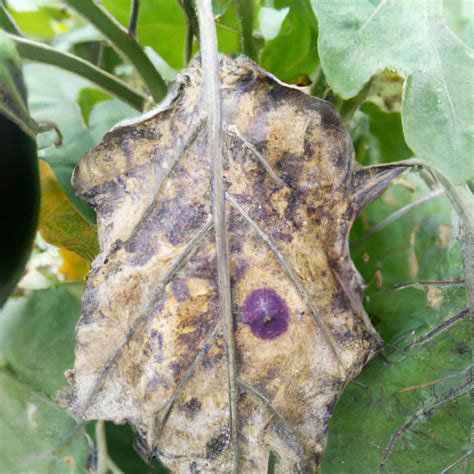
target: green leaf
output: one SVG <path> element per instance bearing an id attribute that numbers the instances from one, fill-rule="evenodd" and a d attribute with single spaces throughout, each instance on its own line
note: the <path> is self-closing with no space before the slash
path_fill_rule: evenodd
<path id="1" fill-rule="evenodd" d="M 450 29 L 472 48 L 474 48 L 474 9 L 471 0 L 451 0 L 443 2 L 443 11 L 445 19 Z"/>
<path id="2" fill-rule="evenodd" d="M 76 430 L 76 422 L 68 416 L 65 410 L 57 405 L 56 398 L 57 391 L 65 385 L 64 371 L 73 365 L 74 327 L 80 311 L 80 301 L 81 285 L 67 285 L 34 292 L 28 297 L 11 299 L 0 314 L 0 398 L 2 402 L 2 421 L 0 425 L 0 472 L 29 472 L 80 473 L 84 472 L 89 452 L 87 442 L 81 432 Z"/>
<path id="3" fill-rule="evenodd" d="M 370 204 L 364 209 L 354 225 L 351 235 L 351 255 L 368 286 L 366 295 L 378 292 L 376 272 L 380 272 L 379 286 L 383 289 L 389 289 L 396 285 L 417 281 L 446 279 L 453 280 L 461 278 L 461 258 L 460 247 L 456 239 L 457 223 L 453 221 L 452 205 L 444 194 L 434 194 L 419 174 L 412 174 L 402 181 L 392 186 L 377 200 Z M 380 227 L 382 221 L 406 206 L 410 206 L 407 213 L 394 221 Z M 425 196 L 431 197 L 426 201 L 418 201 Z"/>
<path id="4" fill-rule="evenodd" d="M 79 106 L 81 110 L 81 113 L 84 123 L 89 126 L 89 118 L 91 113 L 95 106 L 99 103 L 110 99 L 111 97 L 103 91 L 90 87 L 86 87 L 80 91 L 77 100 Z"/>
<path id="5" fill-rule="evenodd" d="M 387 473 L 429 473 L 440 472 L 465 455 L 470 445 L 470 406 L 467 385 L 470 359 L 469 320 L 465 313 L 460 313 L 466 303 L 463 287 L 457 289 L 436 287 L 440 303 L 436 305 L 426 288 L 382 291 L 372 299 L 369 310 L 382 320 L 391 319 L 398 328 L 393 336 L 397 341 L 385 348 L 383 354 L 370 363 L 356 381 L 348 386 L 334 412 L 329 429 L 328 445 L 323 458 L 322 473 L 378 472 L 386 454 L 385 469 Z"/>
<path id="6" fill-rule="evenodd" d="M 240 29 L 241 27 L 236 6 L 236 2 L 227 2 L 226 8 L 222 10 L 221 15 L 216 20 L 216 28 L 218 40 L 219 51 L 226 54 L 234 54 L 240 51 L 241 46 L 240 41 Z"/>
<path id="7" fill-rule="evenodd" d="M 357 158 L 360 163 L 367 165 L 394 162 L 410 158 L 413 154 L 406 144 L 403 134 L 402 127 L 401 116 L 399 112 L 385 112 L 381 110 L 374 103 L 366 102 L 355 115 L 350 125 L 349 129 L 353 140 Z"/>
<path id="8" fill-rule="evenodd" d="M 470 423 L 467 369 L 470 363 L 470 332 L 465 291 L 460 279 L 462 275 L 460 249 L 456 237 L 456 222 L 452 221 L 452 208 L 445 195 L 438 195 L 410 209 L 400 217 L 371 235 L 369 230 L 404 206 L 413 204 L 432 191 L 418 174 L 413 174 L 394 185 L 380 198 L 363 211 L 352 232 L 351 253 L 368 286 L 366 293 L 365 306 L 376 328 L 386 342 L 382 355 L 375 358 L 355 381 L 349 385 L 335 410 L 329 428 L 328 446 L 323 458 L 322 473 L 378 472 L 388 447 L 385 473 L 440 472 L 465 454 L 469 444 Z M 394 445 L 390 444 L 393 435 Z"/>
<path id="9" fill-rule="evenodd" d="M 173 69 L 181 69 L 184 65 L 184 44 L 186 27 L 184 14 L 176 1 L 162 0 L 149 0 L 145 2 L 140 2 L 140 6 L 137 27 L 137 39 L 142 46 L 151 46 Z M 104 0 L 103 4 L 112 15 L 125 27 L 127 27 L 129 18 L 130 6 L 130 0 Z"/>
<path id="10" fill-rule="evenodd" d="M 104 133 L 120 120 L 136 116 L 138 112 L 115 99 L 102 102 L 94 107 L 100 107 L 100 113 L 94 113 L 94 108 L 89 117 L 89 128 L 83 121 L 80 108 L 76 101 L 81 90 L 89 86 L 88 82 L 72 74 L 50 66 L 31 64 L 24 66 L 24 73 L 29 93 L 29 104 L 32 115 L 38 120 L 48 120 L 57 124 L 63 136 L 62 145 L 56 147 L 51 145 L 51 136 L 40 136 L 40 157 L 46 160 L 51 167 L 71 203 L 89 220 L 94 221 L 93 212 L 73 193 L 70 182 L 73 169 L 81 157 L 98 143 Z"/>
<path id="11" fill-rule="evenodd" d="M 72 205 L 65 194 L 48 164 L 40 159 L 41 193 L 41 204 L 39 226 L 39 231 L 44 240 L 49 243 L 58 247 L 66 249 L 73 252 L 89 262 L 91 262 L 99 252 L 99 247 L 97 239 L 97 232 L 95 226 L 82 216 Z"/>
<path id="12" fill-rule="evenodd" d="M 54 28 L 48 10 L 44 8 L 38 8 L 31 11 L 16 11 L 10 8 L 9 12 L 21 31 L 28 35 L 40 38 L 47 38 L 54 35 Z"/>
<path id="13" fill-rule="evenodd" d="M 282 80 L 288 82 L 294 81 L 299 76 L 303 74 L 309 76 L 314 70 L 319 62 L 317 49 L 318 27 L 309 0 L 294 1 L 290 0 L 280 0 L 275 3 L 278 9 L 290 8 L 283 22 L 279 33 L 277 37 L 267 42 L 261 53 L 260 65 Z"/>
<path id="14" fill-rule="evenodd" d="M 473 121 L 474 95 L 472 87 L 472 72 L 474 64 L 474 56 L 472 50 L 449 30 L 443 18 L 443 0 L 423 1 L 402 0 L 362 1 L 352 0 L 340 3 L 336 9 L 333 1 L 322 0 L 313 2 L 319 25 L 319 52 L 322 66 L 328 82 L 335 92 L 346 99 L 355 96 L 372 75 L 387 68 L 395 71 L 406 78 L 402 109 L 403 128 L 408 146 L 414 151 L 419 159 L 424 160 L 459 185 L 474 178 L 474 158 L 471 152 L 474 148 Z"/>
<path id="15" fill-rule="evenodd" d="M 133 473 L 164 474 L 171 473 L 159 461 L 153 460 L 148 464 L 142 459 L 134 448 L 135 436 L 129 425 L 116 425 L 106 421 L 106 430 L 108 443 L 108 447 L 110 456 L 119 468 L 125 473 Z"/>

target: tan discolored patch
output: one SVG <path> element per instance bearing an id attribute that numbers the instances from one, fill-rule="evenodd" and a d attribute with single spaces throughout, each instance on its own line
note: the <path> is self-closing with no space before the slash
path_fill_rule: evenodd
<path id="1" fill-rule="evenodd" d="M 452 238 L 453 230 L 451 225 L 444 224 L 440 224 L 438 228 L 438 237 L 437 241 L 438 245 L 441 249 L 445 249 L 448 245 Z"/>
<path id="2" fill-rule="evenodd" d="M 248 59 L 220 57 L 224 130 L 224 179 L 230 255 L 230 276 L 238 381 L 238 452 L 241 472 L 266 472 L 270 450 L 278 458 L 277 472 L 313 472 L 317 467 L 326 442 L 327 423 L 344 386 L 357 374 L 381 344 L 361 305 L 362 282 L 348 254 L 348 232 L 360 208 L 379 194 L 401 171 L 400 167 L 366 170 L 355 164 L 352 143 L 341 122 L 329 104 L 279 82 Z M 212 209 L 212 192 L 206 127 L 197 110 L 200 82 L 200 66 L 198 58 L 179 77 L 164 107 L 136 122 L 120 126 L 107 134 L 100 145 L 81 160 L 73 175 L 73 187 L 97 212 L 101 252 L 92 265 L 83 299 L 82 316 L 77 326 L 74 372 L 69 372 L 74 389 L 70 410 L 77 419 L 105 419 L 132 424 L 143 456 L 158 456 L 175 472 L 230 472 L 232 452 L 226 348 L 220 313 Z"/>
<path id="3" fill-rule="evenodd" d="M 429 307 L 436 308 L 440 306 L 443 300 L 443 295 L 442 291 L 439 287 L 433 286 L 427 286 L 426 291 L 426 295 L 427 303 Z"/>

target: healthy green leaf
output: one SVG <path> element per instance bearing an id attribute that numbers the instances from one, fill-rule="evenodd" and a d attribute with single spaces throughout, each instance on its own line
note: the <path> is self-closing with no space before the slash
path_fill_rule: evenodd
<path id="1" fill-rule="evenodd" d="M 309 0 L 303 0 L 295 2 L 290 0 L 280 0 L 274 3 L 278 9 L 290 9 L 284 20 L 279 33 L 276 38 L 268 41 L 261 53 L 260 65 L 284 81 L 290 82 L 296 80 L 299 75 L 310 75 L 319 63 L 317 48 L 318 28 Z"/>
<path id="2" fill-rule="evenodd" d="M 77 98 L 77 101 L 80 108 L 82 117 L 85 124 L 89 126 L 89 118 L 91 113 L 95 106 L 99 103 L 110 99 L 111 97 L 103 91 L 94 88 L 88 87 L 81 90 Z"/>
<path id="3" fill-rule="evenodd" d="M 145 2 L 140 2 L 140 6 L 137 27 L 137 38 L 141 45 L 146 46 L 150 46 L 172 67 L 176 69 L 182 68 L 184 64 L 185 16 L 176 1 L 162 0 L 149 0 Z M 103 3 L 107 9 L 125 28 L 128 24 L 130 7 L 130 0 L 104 0 Z"/>
<path id="4" fill-rule="evenodd" d="M 50 66 L 30 64 L 24 67 L 24 73 L 29 93 L 29 104 L 32 115 L 38 120 L 48 120 L 57 124 L 63 136 L 62 145 L 55 147 L 50 145 L 51 137 L 45 136 L 40 136 L 40 147 L 46 139 L 46 148 L 40 149 L 40 157 L 46 160 L 52 168 L 67 196 L 74 206 L 88 219 L 93 220 L 93 212 L 73 193 L 70 183 L 72 170 L 82 156 L 100 141 L 102 135 L 117 122 L 126 118 L 136 116 L 137 112 L 124 104 L 114 99 L 100 103 L 95 108 L 100 107 L 99 112 L 92 112 L 89 118 L 89 128 L 84 124 L 79 106 L 76 101 L 79 94 L 82 89 L 90 86 L 88 82 L 72 74 Z"/>
<path id="5" fill-rule="evenodd" d="M 376 271 L 380 272 L 379 285 L 381 289 L 389 289 L 396 285 L 422 280 L 438 280 L 442 279 L 455 280 L 461 278 L 461 258 L 459 245 L 456 239 L 457 223 L 453 221 L 452 207 L 445 195 L 432 192 L 420 175 L 414 174 L 409 179 L 401 181 L 387 190 L 381 198 L 368 205 L 354 225 L 351 235 L 351 254 L 364 279 L 369 286 L 367 290 L 368 295 L 378 291 Z M 412 206 L 405 215 L 385 226 L 380 227 L 381 222 L 405 206 Z M 431 198 L 423 203 L 418 200 L 427 196 Z"/>
<path id="6" fill-rule="evenodd" d="M 406 77 L 402 113 L 403 127 L 407 143 L 419 159 L 424 160 L 459 185 L 474 178 L 474 159 L 472 153 L 474 146 L 473 121 L 474 95 L 472 87 L 472 73 L 474 65 L 474 56 L 472 50 L 449 30 L 443 18 L 443 0 L 423 1 L 402 0 L 362 1 L 351 0 L 341 3 L 334 9 L 334 2 L 327 0 L 313 2 L 319 25 L 319 51 L 322 66 L 328 82 L 337 94 L 347 98 L 355 96 L 372 75 L 387 68 L 393 70 Z"/>
<path id="7" fill-rule="evenodd" d="M 45 39 L 53 36 L 58 29 L 59 25 L 63 26 L 70 17 L 63 8 L 41 5 L 37 1 L 36 4 L 26 5 L 24 1 L 22 6 L 19 2 L 10 2 L 7 3 L 10 8 L 8 10 L 18 27 L 24 34 L 32 36 L 36 38 Z"/>
<path id="8" fill-rule="evenodd" d="M 469 375 L 468 369 L 470 362 L 469 320 L 464 310 L 466 303 L 463 288 L 429 287 L 381 291 L 369 303 L 369 311 L 383 321 L 393 322 L 391 338 L 395 342 L 386 347 L 383 354 L 370 363 L 355 383 L 349 385 L 335 410 L 330 426 L 328 447 L 324 455 L 322 473 L 378 472 L 383 461 L 387 473 L 429 473 L 440 472 L 465 455 L 470 444 Z"/>
<path id="9" fill-rule="evenodd" d="M 449 0 L 443 2 L 443 11 L 445 19 L 450 29 L 472 48 L 474 48 L 474 8 L 471 0 Z"/>
<path id="10" fill-rule="evenodd" d="M 0 314 L 0 398 L 2 402 L 2 421 L 0 425 L 0 472 L 27 472 L 80 473 L 84 472 L 89 451 L 87 442 L 81 432 L 76 430 L 76 424 L 56 402 L 57 391 L 65 385 L 64 371 L 71 366 L 73 359 L 74 326 L 79 315 L 82 285 L 69 285 L 34 292 L 28 297 L 11 299 Z"/>
<path id="11" fill-rule="evenodd" d="M 365 165 L 377 164 L 401 161 L 405 159 L 410 158 L 413 154 L 406 144 L 403 134 L 400 112 L 385 112 L 379 109 L 375 104 L 369 102 L 364 104 L 354 117 L 349 128 L 352 137 L 357 158 L 359 162 Z"/>

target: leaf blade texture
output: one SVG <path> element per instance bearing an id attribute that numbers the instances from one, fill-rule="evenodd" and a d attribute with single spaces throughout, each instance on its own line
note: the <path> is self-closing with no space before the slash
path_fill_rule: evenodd
<path id="1" fill-rule="evenodd" d="M 458 38 L 448 27 L 443 17 L 443 4 L 441 0 L 420 2 L 383 0 L 375 2 L 352 0 L 335 9 L 332 2 L 324 0 L 312 4 L 318 18 L 320 35 L 318 43 L 322 67 L 329 83 L 335 92 L 345 98 L 354 97 L 373 75 L 385 69 L 397 72 L 406 79 L 403 95 L 402 114 L 404 134 L 408 145 L 420 159 L 425 161 L 458 185 L 473 179 L 474 171 L 472 132 L 473 127 L 472 112 L 474 101 L 472 86 L 473 49 Z"/>

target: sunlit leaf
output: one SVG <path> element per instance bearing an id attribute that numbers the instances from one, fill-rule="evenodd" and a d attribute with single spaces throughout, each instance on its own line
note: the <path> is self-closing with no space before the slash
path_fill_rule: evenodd
<path id="1" fill-rule="evenodd" d="M 359 92 L 372 75 L 386 68 L 393 70 L 406 78 L 402 111 L 403 128 L 407 144 L 415 153 L 418 158 L 424 160 L 459 185 L 474 178 L 474 140 L 472 71 L 474 67 L 474 55 L 472 50 L 449 30 L 443 18 L 443 0 L 415 1 L 403 0 L 361 1 L 353 0 L 340 2 L 336 9 L 332 0 L 313 1 L 319 24 L 319 50 L 322 66 L 329 84 L 335 92 L 345 98 L 353 97 Z"/>
<path id="2" fill-rule="evenodd" d="M 59 272 L 64 276 L 65 280 L 71 282 L 85 280 L 86 275 L 90 268 L 90 262 L 75 253 L 64 248 L 59 251 L 61 256 L 63 260 L 62 266 L 59 268 Z"/>
<path id="3" fill-rule="evenodd" d="M 179 70 L 184 64 L 185 18 L 184 14 L 176 1 L 162 0 L 149 0 L 145 2 L 140 2 L 140 6 L 137 27 L 137 38 L 142 46 L 150 46 L 172 67 Z M 123 26 L 127 27 L 129 21 L 130 5 L 130 0 L 105 0 L 102 2 L 109 11 Z"/>
<path id="4" fill-rule="evenodd" d="M 90 262 L 96 256 L 98 252 L 97 234 L 95 226 L 83 217 L 73 206 L 62 189 L 54 174 L 48 164 L 40 159 L 41 195 L 41 202 L 39 226 L 39 230 L 43 238 L 49 243 L 58 247 L 67 249 L 74 252 L 79 256 Z"/>

